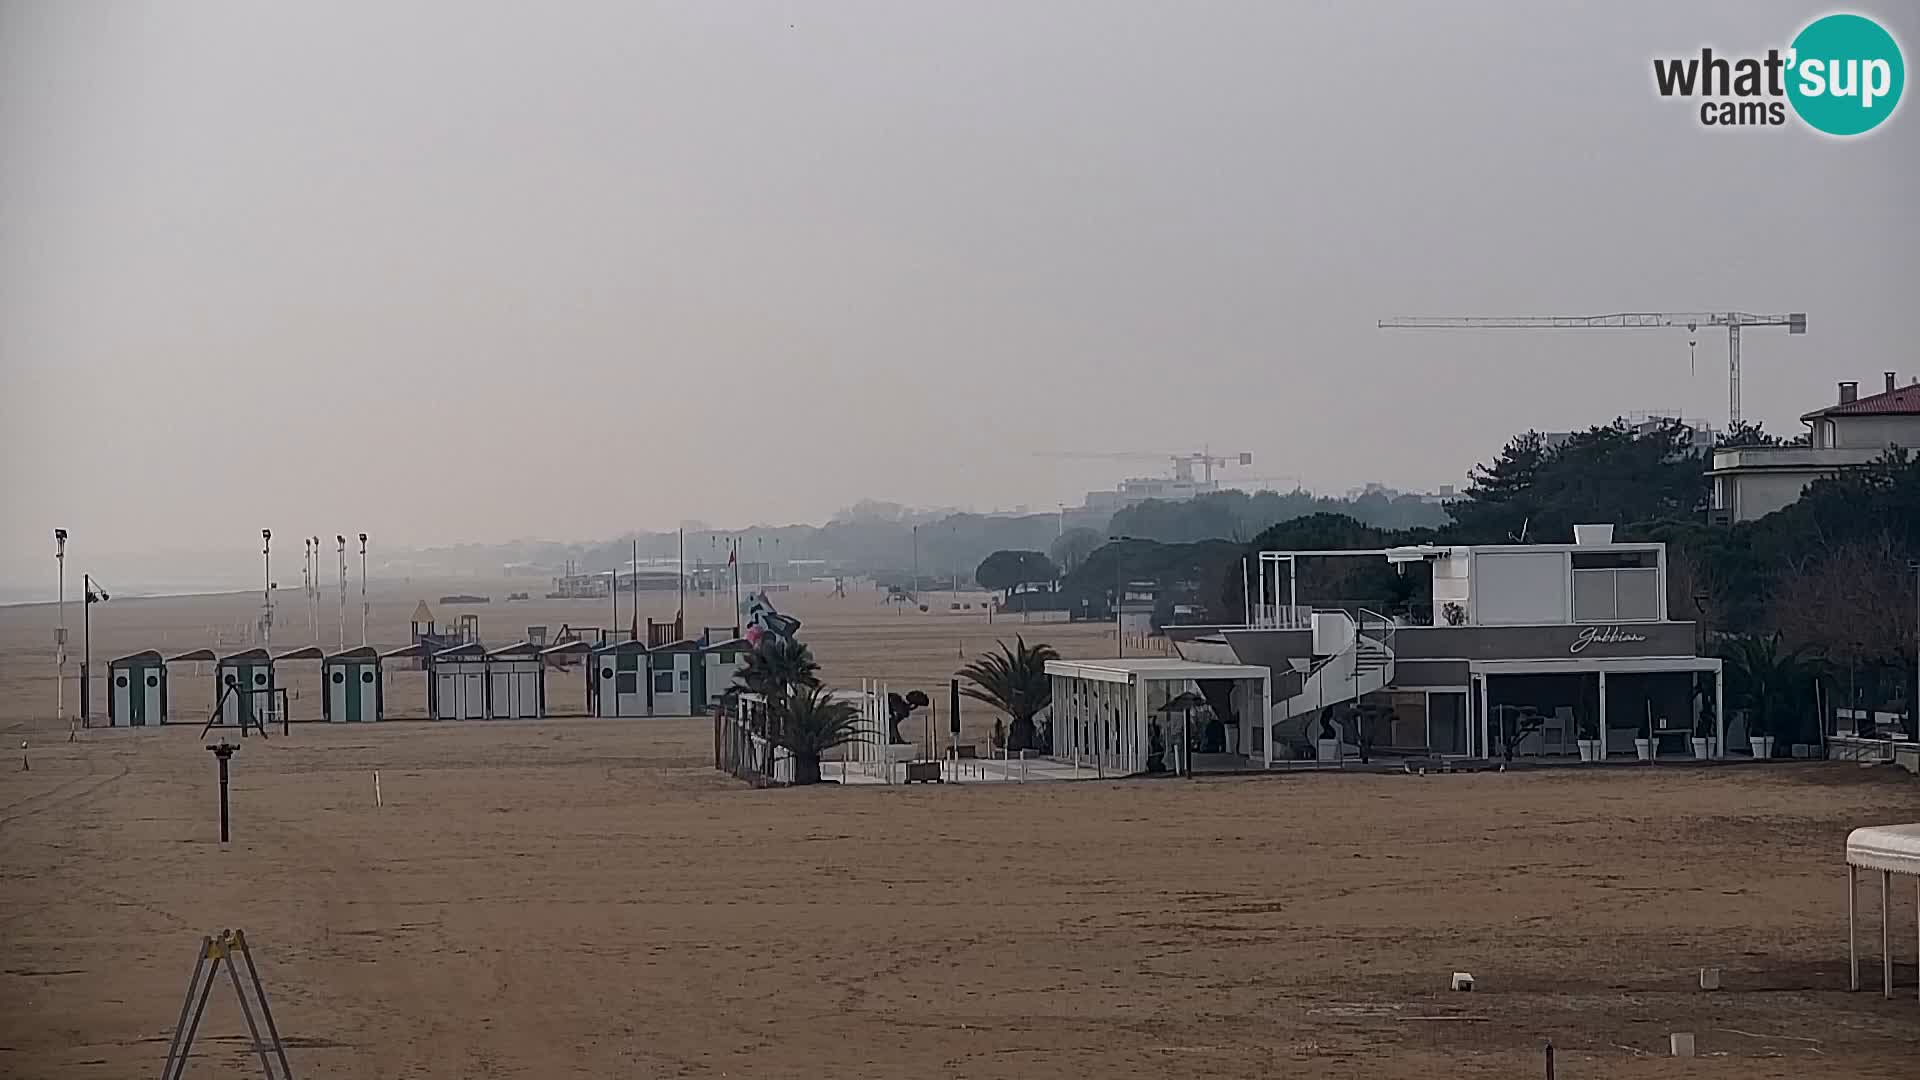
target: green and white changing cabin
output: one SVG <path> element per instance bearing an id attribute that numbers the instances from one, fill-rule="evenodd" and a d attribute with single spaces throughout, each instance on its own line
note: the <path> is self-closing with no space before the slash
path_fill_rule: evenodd
<path id="1" fill-rule="evenodd" d="M 647 669 L 647 647 L 643 641 L 629 640 L 597 646 L 590 653 L 588 666 L 590 713 L 597 717 L 643 717 L 651 714 L 649 702 L 649 673 Z"/>
<path id="2" fill-rule="evenodd" d="M 220 658 L 215 665 L 216 699 L 219 703 L 221 726 L 258 725 L 275 718 L 273 696 L 269 693 L 249 693 L 236 691 L 271 691 L 275 687 L 273 660 L 264 648 L 254 648 Z"/>
<path id="3" fill-rule="evenodd" d="M 648 651 L 646 659 L 650 685 L 650 714 L 657 716 L 692 716 L 695 701 L 694 682 L 697 673 L 704 685 L 704 668 L 701 663 L 701 647 L 697 641 L 689 639 L 662 644 Z"/>
<path id="4" fill-rule="evenodd" d="M 376 649 L 364 646 L 322 657 L 323 719 L 335 723 L 371 722 L 383 719 L 384 699 L 381 659 Z"/>
<path id="5" fill-rule="evenodd" d="M 715 706 L 729 687 L 735 685 L 737 672 L 750 646 L 746 640 L 737 636 L 707 643 L 701 649 L 701 673 L 704 677 L 695 688 L 692 710 L 696 713 L 708 712 Z"/>
<path id="6" fill-rule="evenodd" d="M 147 650 L 112 660 L 108 664 L 111 691 L 109 702 L 109 726 L 140 726 L 159 725 L 167 722 L 168 694 L 166 664 L 158 652 Z"/>

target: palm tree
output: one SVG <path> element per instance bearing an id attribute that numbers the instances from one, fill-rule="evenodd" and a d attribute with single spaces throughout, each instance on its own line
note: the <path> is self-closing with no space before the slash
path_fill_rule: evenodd
<path id="1" fill-rule="evenodd" d="M 1776 735 L 1785 727 L 1789 743 L 1802 736 L 1809 710 L 1813 707 L 1813 689 L 1825 673 L 1822 661 L 1808 656 L 1804 648 L 1783 649 L 1779 632 L 1768 636 L 1744 635 L 1722 641 L 1721 654 L 1727 665 L 1727 702 L 1745 711 L 1749 734 Z"/>
<path id="2" fill-rule="evenodd" d="M 834 699 L 831 692 L 817 685 L 794 687 L 776 711 L 770 741 L 788 752 L 793 763 L 793 784 L 800 785 L 819 783 L 821 779 L 821 759 L 826 751 L 861 740 L 858 724 L 859 711 L 853 704 Z"/>
<path id="3" fill-rule="evenodd" d="M 764 697 L 770 710 L 777 710 L 795 688 L 811 688 L 820 686 L 818 675 L 819 666 L 807 645 L 794 639 L 770 635 L 763 638 L 758 646 L 744 655 L 736 676 L 747 691 Z"/>
<path id="4" fill-rule="evenodd" d="M 964 695 L 999 709 L 1008 715 L 1007 750 L 1019 751 L 1036 747 L 1034 716 L 1051 703 L 1051 680 L 1045 671 L 1045 662 L 1061 658 L 1055 649 L 1043 643 L 1028 647 L 1023 637 L 1017 636 L 1015 646 L 1011 648 L 1002 643 L 1000 653 L 984 653 L 957 673 L 974 685 L 962 689 Z"/>

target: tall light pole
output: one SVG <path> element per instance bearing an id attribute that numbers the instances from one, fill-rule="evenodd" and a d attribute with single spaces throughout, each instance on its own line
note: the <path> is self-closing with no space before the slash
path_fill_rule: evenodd
<path id="1" fill-rule="evenodd" d="M 340 651 L 345 652 L 345 606 L 347 587 L 345 575 L 347 567 L 346 560 L 346 541 L 343 534 L 336 535 L 338 559 L 337 570 L 339 601 L 338 630 Z"/>
<path id="2" fill-rule="evenodd" d="M 362 646 L 367 645 L 368 639 L 367 635 L 368 625 L 369 607 L 367 597 L 367 543 L 368 537 L 366 533 L 362 532 L 357 535 L 360 545 L 361 571 L 360 587 L 362 603 L 361 632 Z"/>
<path id="3" fill-rule="evenodd" d="M 262 648 L 270 648 L 272 619 L 270 544 L 272 535 L 270 529 L 263 529 L 263 609 L 261 625 L 262 629 Z"/>
<path id="4" fill-rule="evenodd" d="M 1115 598 L 1116 649 L 1116 657 L 1124 658 L 1124 625 L 1122 612 L 1124 606 L 1123 551 L 1116 546 L 1115 562 L 1116 587 Z M 1129 536 L 1116 536 L 1110 535 L 1108 539 L 1110 543 L 1120 544 L 1134 540 Z"/>
<path id="5" fill-rule="evenodd" d="M 309 608 L 310 630 L 315 645 L 319 640 L 318 607 L 321 584 L 319 555 L 322 549 L 320 537 L 314 536 L 307 539 L 311 549 L 312 575 L 312 583 L 307 599 Z"/>
<path id="6" fill-rule="evenodd" d="M 111 599 L 103 589 L 97 592 L 89 574 L 83 574 L 83 661 L 81 667 L 81 712 L 82 726 L 90 728 L 90 699 L 91 687 L 90 678 L 91 656 L 90 633 L 90 609 L 93 604 Z"/>
<path id="7" fill-rule="evenodd" d="M 57 702 L 57 718 L 63 725 L 66 720 L 64 705 L 64 673 L 67 649 L 67 631 L 64 612 L 64 565 L 65 547 L 68 536 L 67 529 L 55 528 L 58 589 L 58 626 L 56 630 Z"/>

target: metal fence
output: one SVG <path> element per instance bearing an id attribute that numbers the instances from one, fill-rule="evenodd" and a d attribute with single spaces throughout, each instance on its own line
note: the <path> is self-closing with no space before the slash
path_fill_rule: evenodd
<path id="1" fill-rule="evenodd" d="M 790 784 L 793 780 L 793 763 L 790 755 L 785 749 L 775 746 L 755 730 L 749 720 L 722 710 L 716 710 L 713 720 L 714 740 L 714 767 L 735 777 L 759 785 Z"/>

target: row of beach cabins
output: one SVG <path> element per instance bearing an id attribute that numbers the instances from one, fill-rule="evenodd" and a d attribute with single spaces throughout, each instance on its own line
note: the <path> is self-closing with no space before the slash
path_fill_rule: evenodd
<path id="1" fill-rule="evenodd" d="M 634 639 L 593 644 L 579 639 L 546 646 L 529 640 L 490 650 L 476 640 L 437 649 L 419 641 L 384 653 L 368 646 L 330 653 L 312 645 L 276 654 L 259 647 L 220 656 L 205 648 L 169 657 L 148 649 L 109 661 L 109 723 L 113 726 L 155 726 L 170 723 L 169 664 L 212 664 L 218 725 L 238 727 L 283 720 L 284 698 L 275 673 L 287 664 L 318 662 L 322 678 L 321 720 L 337 723 L 372 722 L 386 718 L 386 670 L 395 665 L 426 672 L 427 717 L 433 720 L 526 719 L 548 717 L 547 680 L 551 671 L 566 671 L 584 659 L 587 715 L 598 717 L 688 716 L 708 712 L 732 683 L 747 642 L 710 631 L 701 637 L 650 644 Z M 204 723 L 215 717 L 188 717 L 187 722 Z"/>

